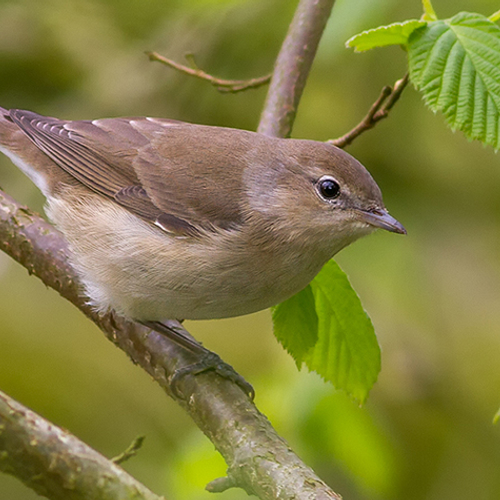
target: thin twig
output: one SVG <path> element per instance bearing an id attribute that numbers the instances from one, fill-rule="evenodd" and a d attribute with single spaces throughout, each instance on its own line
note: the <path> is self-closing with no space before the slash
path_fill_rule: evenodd
<path id="1" fill-rule="evenodd" d="M 212 493 L 221 493 L 227 491 L 227 490 L 236 487 L 231 477 L 222 477 L 213 480 L 209 483 L 207 485 L 205 489 Z"/>
<path id="2" fill-rule="evenodd" d="M 343 148 L 350 144 L 360 135 L 364 132 L 374 127 L 377 122 L 387 117 L 389 112 L 397 101 L 401 95 L 408 82 L 408 73 L 403 78 L 397 81 L 392 88 L 389 86 L 384 87 L 376 101 L 373 104 L 367 114 L 359 124 L 346 134 L 336 139 L 327 142 L 341 148 Z"/>
<path id="3" fill-rule="evenodd" d="M 257 131 L 270 136 L 281 137 L 286 137 L 290 135 L 300 99 L 302 95 L 317 48 L 334 4 L 334 0 L 300 0 L 299 4 L 283 44 L 276 61 L 266 101 Z"/>
<path id="4" fill-rule="evenodd" d="M 137 436 L 132 442 L 123 452 L 116 456 L 111 459 L 112 462 L 116 464 L 120 464 L 128 460 L 136 455 L 142 446 L 146 436 Z"/>
<path id="5" fill-rule="evenodd" d="M 189 67 L 176 62 L 161 55 L 155 52 L 146 52 L 150 60 L 159 62 L 188 75 L 207 81 L 216 88 L 219 92 L 234 93 L 246 90 L 252 88 L 257 88 L 270 82 L 271 76 L 270 74 L 265 76 L 246 80 L 228 80 L 215 77 L 209 74 L 197 67 Z M 192 54 L 187 54 L 186 56 L 190 61 L 194 61 Z"/>

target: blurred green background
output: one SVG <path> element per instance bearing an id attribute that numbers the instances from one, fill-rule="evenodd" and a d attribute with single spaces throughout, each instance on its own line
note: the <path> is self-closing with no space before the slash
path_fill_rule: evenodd
<path id="1" fill-rule="evenodd" d="M 346 500 L 500 499 L 500 427 L 491 421 L 500 404 L 500 164 L 495 152 L 446 129 L 443 118 L 428 111 L 413 88 L 408 88 L 388 119 L 357 140 L 348 150 L 364 163 L 381 186 L 388 208 L 409 230 L 406 238 L 380 232 L 355 244 L 337 256 L 374 321 L 383 353 L 383 369 L 366 407 L 359 408 L 313 374 L 299 372 L 272 335 L 269 311 L 233 320 L 187 323 L 193 334 L 234 366 L 257 388 L 256 402 L 296 451 Z M 235 95 L 220 94 L 209 85 L 148 61 L 143 51 L 154 50 L 182 62 L 185 52 L 193 52 L 201 68 L 225 78 L 247 78 L 269 73 L 297 2 L 284 0 L 0 0 L 0 104 L 73 120 L 125 115 L 160 116 L 201 123 L 255 129 L 266 92 L 265 88 Z M 0 253 L 0 389 L 71 432 L 107 456 L 117 455 L 138 435 L 147 435 L 143 450 L 124 467 L 153 490 L 173 500 L 214 499 L 202 489 L 207 482 L 225 473 L 224 464 L 211 445 L 183 412 L 138 368 L 74 308 L 4 255 Z M 421 15 L 419 0 L 337 0 L 298 112 L 293 136 L 324 140 L 342 135 L 360 120 L 385 84 L 391 84 L 405 73 L 405 53 L 394 47 L 358 55 L 344 48 L 345 39 L 364 29 Z M 31 183 L 2 156 L 0 160 L 0 187 L 28 205 L 41 211 L 44 200 Z M 489 15 L 499 7 L 494 0 L 433 0 L 438 16 L 447 17 L 463 9 Z M 0 474 L 0 500 L 30 500 L 38 497 L 15 479 Z M 220 499 L 246 499 L 245 493 L 229 490 Z"/>

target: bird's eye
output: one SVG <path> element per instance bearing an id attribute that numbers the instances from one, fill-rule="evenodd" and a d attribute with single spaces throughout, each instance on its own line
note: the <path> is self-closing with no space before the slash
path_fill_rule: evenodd
<path id="1" fill-rule="evenodd" d="M 325 176 L 319 180 L 317 184 L 319 193 L 323 198 L 328 199 L 333 199 L 339 196 L 340 192 L 340 187 L 337 181 L 331 177 Z"/>

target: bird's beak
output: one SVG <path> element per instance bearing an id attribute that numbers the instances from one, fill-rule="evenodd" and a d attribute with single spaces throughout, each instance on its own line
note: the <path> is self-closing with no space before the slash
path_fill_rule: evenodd
<path id="1" fill-rule="evenodd" d="M 391 232 L 402 234 L 407 234 L 407 232 L 403 225 L 399 222 L 393 217 L 385 210 L 379 209 L 373 209 L 368 211 L 360 210 L 359 213 L 363 221 L 369 224 L 378 228 L 384 229 Z"/>

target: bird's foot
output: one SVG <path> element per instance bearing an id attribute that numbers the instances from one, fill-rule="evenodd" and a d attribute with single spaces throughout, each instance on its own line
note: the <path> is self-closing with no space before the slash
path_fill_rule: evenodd
<path id="1" fill-rule="evenodd" d="M 177 397 L 182 397 L 179 390 L 178 385 L 181 379 L 187 375 L 197 375 L 209 371 L 213 371 L 220 376 L 233 382 L 239 386 L 250 398 L 253 402 L 255 395 L 255 391 L 251 384 L 246 381 L 242 376 L 235 371 L 233 367 L 223 361 L 216 353 L 205 349 L 198 362 L 185 366 L 176 370 L 170 378 L 169 383 L 172 391 Z"/>

